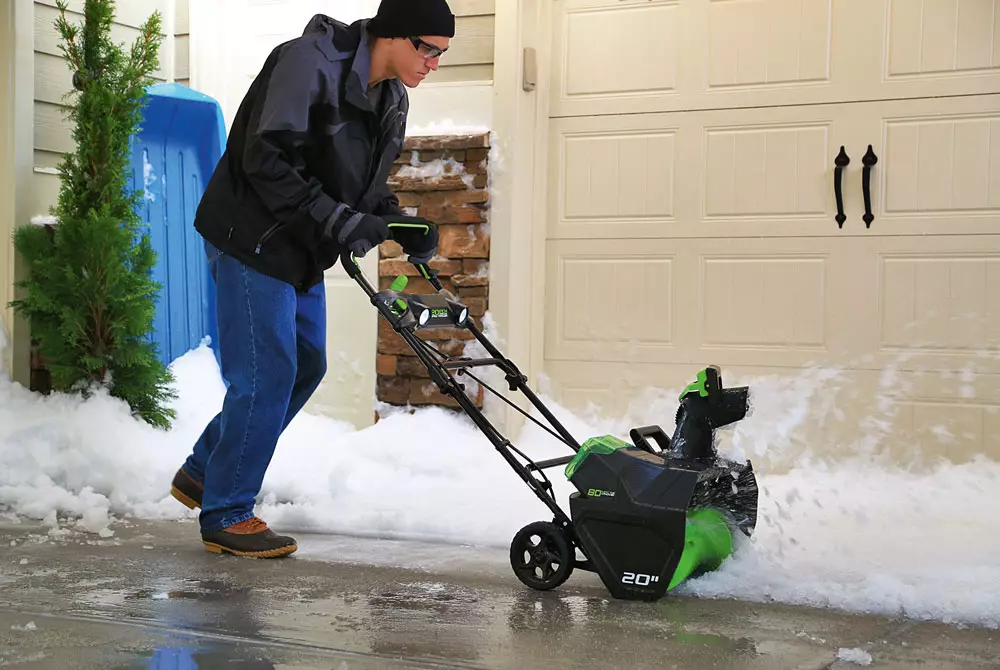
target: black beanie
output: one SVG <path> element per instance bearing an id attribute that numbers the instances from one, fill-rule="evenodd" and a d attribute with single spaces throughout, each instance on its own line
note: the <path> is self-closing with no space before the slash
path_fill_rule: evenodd
<path id="1" fill-rule="evenodd" d="M 377 37 L 407 37 L 424 35 L 454 37 L 455 31 L 455 17 L 450 10 L 446 0 L 382 0 L 376 16 L 369 21 L 369 29 L 371 34 Z"/>

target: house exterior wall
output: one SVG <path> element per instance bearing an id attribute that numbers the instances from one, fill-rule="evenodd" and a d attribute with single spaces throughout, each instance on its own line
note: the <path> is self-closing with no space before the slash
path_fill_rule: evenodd
<path id="1" fill-rule="evenodd" d="M 63 114 L 65 104 L 64 95 L 72 89 L 72 75 L 59 50 L 59 35 L 54 23 L 59 14 L 55 0 L 34 0 L 34 167 L 31 189 L 31 201 L 32 215 L 47 215 L 50 207 L 58 201 L 59 179 L 56 169 L 63 153 L 73 150 L 72 127 Z M 129 44 L 139 35 L 138 27 L 156 10 L 163 15 L 163 27 L 167 35 L 160 49 L 160 67 L 154 74 L 156 81 L 166 81 L 173 78 L 169 67 L 173 60 L 173 0 L 119 0 L 116 5 L 116 20 L 112 35 L 115 40 Z M 83 0 L 73 0 L 69 4 L 73 19 L 82 21 Z"/>
<path id="2" fill-rule="evenodd" d="M 33 71 L 32 44 L 32 0 L 9 0 L 0 4 L 0 90 L 7 92 L 0 100 L 0 346 L 0 378 L 12 377 L 16 382 L 27 384 L 29 380 L 28 351 L 30 347 L 27 324 L 17 318 L 7 304 L 15 298 L 14 283 L 20 278 L 22 270 L 14 252 L 11 237 L 16 226 L 28 218 L 28 187 L 31 176 L 32 147 L 31 143 Z"/>

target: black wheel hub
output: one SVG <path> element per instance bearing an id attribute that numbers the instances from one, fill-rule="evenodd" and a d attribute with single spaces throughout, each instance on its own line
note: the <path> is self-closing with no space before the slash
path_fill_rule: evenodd
<path id="1" fill-rule="evenodd" d="M 555 588 L 565 582 L 572 573 L 574 565 L 574 549 L 564 530 L 555 524 L 547 522 L 534 522 L 521 529 L 514 537 L 511 544 L 510 555 L 511 564 L 515 574 L 522 583 L 536 590 L 547 590 Z"/>

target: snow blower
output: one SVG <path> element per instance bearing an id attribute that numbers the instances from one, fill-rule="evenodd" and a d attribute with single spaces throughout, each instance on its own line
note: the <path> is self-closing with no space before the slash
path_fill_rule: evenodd
<path id="1" fill-rule="evenodd" d="M 593 437 L 580 444 L 526 384 L 527 378 L 479 330 L 458 298 L 442 288 L 436 272 L 423 262 L 413 264 L 436 291 L 432 294 L 406 294 L 407 277 L 400 275 L 386 291 L 373 288 L 349 251 L 341 257 L 343 267 L 362 287 L 380 313 L 413 351 L 441 392 L 454 400 L 553 515 L 553 520 L 531 522 L 515 534 L 510 547 L 510 564 L 517 578 L 528 587 L 544 592 L 562 585 L 576 569 L 595 572 L 614 598 L 630 600 L 657 600 L 690 577 L 717 569 L 733 551 L 737 535 L 751 536 L 756 524 L 758 491 L 752 464 L 721 460 L 716 451 L 714 430 L 744 419 L 749 407 L 749 388 L 724 388 L 719 367 L 707 366 L 681 394 L 671 438 L 657 425 L 632 428 L 629 442 L 610 435 Z M 490 422 L 465 391 L 462 376 L 472 379 L 571 449 L 571 455 L 535 462 L 519 450 Z M 446 356 L 417 335 L 420 330 L 439 327 L 467 329 L 490 355 L 486 358 Z M 494 367 L 502 371 L 511 392 L 522 392 L 549 425 L 543 424 L 472 373 L 473 368 Z M 564 467 L 564 474 L 576 489 L 569 497 L 569 515 L 560 507 L 545 469 Z"/>

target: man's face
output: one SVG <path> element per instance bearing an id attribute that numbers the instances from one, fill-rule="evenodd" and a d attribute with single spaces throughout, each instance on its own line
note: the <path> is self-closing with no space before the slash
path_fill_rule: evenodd
<path id="1" fill-rule="evenodd" d="M 438 69 L 440 56 L 449 46 L 450 38 L 440 36 L 420 36 L 416 37 L 398 39 L 393 41 L 393 68 L 399 78 L 407 87 L 414 88 L 431 72 Z"/>

